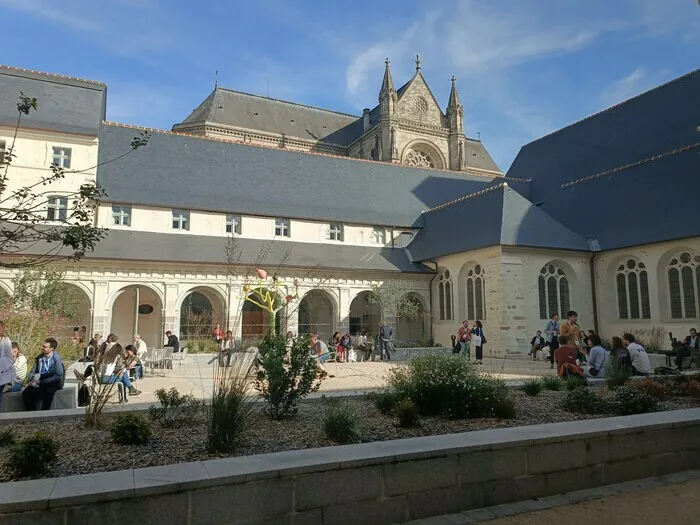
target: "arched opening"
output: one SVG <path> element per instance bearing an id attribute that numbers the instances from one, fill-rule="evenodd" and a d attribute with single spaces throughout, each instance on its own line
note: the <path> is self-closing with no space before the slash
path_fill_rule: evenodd
<path id="1" fill-rule="evenodd" d="M 334 332 L 336 325 L 335 321 L 336 317 L 334 302 L 328 293 L 322 290 L 312 290 L 305 295 L 299 304 L 298 315 L 298 334 L 307 334 L 319 331 L 325 340 L 329 338 Z"/>
<path id="2" fill-rule="evenodd" d="M 265 335 L 270 330 L 270 313 L 259 306 L 248 300 L 245 300 L 242 307 L 242 320 L 241 333 L 242 339 L 256 339 Z M 283 309 L 277 313 L 275 320 L 275 330 L 278 334 L 283 330 L 285 314 L 285 310 Z M 248 296 L 259 302 L 258 292 L 250 292 L 252 293 Z M 278 307 L 282 298 L 278 295 L 275 299 L 273 306 Z M 263 289 L 263 294 L 274 292 Z"/>
<path id="3" fill-rule="evenodd" d="M 426 327 L 426 314 L 424 306 L 419 296 L 412 292 L 407 294 L 403 300 L 407 304 L 401 309 L 405 312 L 397 318 L 397 337 L 403 341 L 417 342 L 425 340 L 427 332 Z"/>
<path id="4" fill-rule="evenodd" d="M 223 298 L 214 290 L 204 287 L 198 287 L 188 293 L 183 300 L 180 307 L 180 339 L 184 341 L 209 338 L 217 324 L 224 326 L 224 318 L 225 304 Z"/>
<path id="5" fill-rule="evenodd" d="M 137 332 L 146 343 L 148 347 L 157 347 L 161 346 L 163 334 L 162 313 L 163 305 L 160 297 L 157 292 L 148 286 L 138 285 L 130 285 L 120 290 L 111 307 L 111 318 L 109 332 L 117 334 L 124 345 L 129 343 Z"/>
<path id="6" fill-rule="evenodd" d="M 379 306 L 376 302 L 370 301 L 370 296 L 371 292 L 367 291 L 363 291 L 356 296 L 350 304 L 349 331 L 352 334 L 360 333 L 365 331 L 369 334 L 373 335 L 378 330 L 381 319 L 381 311 Z"/>
<path id="7" fill-rule="evenodd" d="M 87 344 L 91 337 L 91 320 L 92 308 L 90 299 L 86 292 L 77 285 L 69 283 L 62 283 L 60 286 L 64 299 L 62 316 L 62 325 L 57 334 L 57 340 L 60 342 L 69 342 L 72 338 L 74 328 L 81 330 L 84 326 L 84 343 Z"/>
<path id="8" fill-rule="evenodd" d="M 434 144 L 421 140 L 415 140 L 407 145 L 402 152 L 402 164 L 415 167 L 429 168 L 444 169 L 445 165 L 443 156 L 439 149 Z"/>

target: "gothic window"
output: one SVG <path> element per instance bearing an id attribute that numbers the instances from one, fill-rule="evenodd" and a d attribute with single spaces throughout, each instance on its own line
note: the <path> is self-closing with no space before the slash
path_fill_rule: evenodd
<path id="1" fill-rule="evenodd" d="M 570 295 L 569 282 L 565 272 L 554 263 L 549 263 L 542 268 L 538 279 L 539 305 L 540 319 L 548 319 L 553 315 L 565 316 L 566 312 L 570 310 Z"/>
<path id="2" fill-rule="evenodd" d="M 648 283 L 648 275 L 644 263 L 638 261 L 634 259 L 629 259 L 624 263 L 619 265 L 616 271 L 616 278 L 618 309 L 620 319 L 650 319 L 650 305 Z"/>
<path id="3" fill-rule="evenodd" d="M 696 253 L 684 252 L 677 255 L 670 260 L 668 267 L 668 281 L 671 317 L 675 319 L 690 318 L 697 318 L 700 295 L 700 256 Z"/>
<path id="4" fill-rule="evenodd" d="M 434 163 L 430 156 L 426 153 L 420 150 L 416 150 L 410 149 L 407 153 L 404 160 L 404 164 L 409 166 L 422 167 L 435 168 Z"/>
<path id="5" fill-rule="evenodd" d="M 424 113 L 428 111 L 428 103 L 425 98 L 421 97 L 418 97 L 415 101 L 415 108 L 416 112 L 420 114 Z"/>
<path id="6" fill-rule="evenodd" d="M 441 320 L 453 320 L 453 286 L 449 270 L 446 270 L 439 276 L 438 285 L 439 318 Z"/>
<path id="7" fill-rule="evenodd" d="M 468 271 L 466 282 L 467 318 L 471 320 L 483 320 L 486 314 L 485 307 L 485 273 L 481 265 L 476 264 L 473 268 Z"/>

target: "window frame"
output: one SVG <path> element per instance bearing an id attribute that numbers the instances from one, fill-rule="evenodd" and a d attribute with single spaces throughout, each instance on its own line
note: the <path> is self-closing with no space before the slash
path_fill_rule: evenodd
<path id="1" fill-rule="evenodd" d="M 328 240 L 339 242 L 344 242 L 344 224 L 340 223 L 329 223 Z"/>
<path id="2" fill-rule="evenodd" d="M 377 226 L 373 226 L 371 235 L 372 240 L 372 244 L 384 246 L 387 244 L 387 235 L 386 228 L 379 227 Z M 379 242 L 377 240 L 377 235 L 381 236 Z"/>
<path id="3" fill-rule="evenodd" d="M 282 237 L 291 238 L 291 219 L 278 217 L 274 219 L 274 235 L 277 237 Z"/>
<path id="4" fill-rule="evenodd" d="M 628 321 L 645 321 L 651 319 L 651 310 L 649 290 L 648 270 L 643 262 L 635 257 L 626 257 L 616 265 L 614 273 L 614 279 L 615 295 L 617 306 L 618 319 Z M 633 304 L 632 290 L 636 288 L 636 304 Z M 624 312 L 622 303 L 624 299 Z M 636 311 L 637 316 L 633 316 Z M 620 294 L 624 291 L 624 295 Z"/>
<path id="5" fill-rule="evenodd" d="M 485 272 L 483 265 L 476 264 L 468 270 L 465 281 L 466 315 L 466 319 L 471 320 L 484 320 L 486 316 Z M 481 304 L 476 300 L 480 297 Z"/>
<path id="6" fill-rule="evenodd" d="M 71 169 L 72 159 L 72 147 L 58 146 L 53 145 L 52 148 L 52 160 L 51 165 L 55 165 L 61 168 L 66 169 Z M 57 158 L 59 162 L 56 162 Z"/>
<path id="7" fill-rule="evenodd" d="M 3 139 L 0 139 L 0 166 L 2 166 L 5 164 L 7 152 L 8 152 L 7 147 L 7 141 Z"/>
<path id="8" fill-rule="evenodd" d="M 438 316 L 440 321 L 454 321 L 454 287 L 451 275 L 449 269 L 443 269 L 438 278 Z"/>
<path id="9" fill-rule="evenodd" d="M 131 227 L 131 223 L 133 210 L 131 206 L 117 205 L 113 204 L 111 207 L 112 219 L 112 226 Z M 122 222 L 125 217 L 126 219 L 126 223 Z M 114 222 L 118 218 L 120 222 Z"/>
<path id="10" fill-rule="evenodd" d="M 171 209 L 171 229 L 177 231 L 190 231 L 190 216 L 191 218 L 190 210 L 180 209 Z M 178 221 L 179 226 L 175 226 L 175 221 Z"/>
<path id="11" fill-rule="evenodd" d="M 698 319 L 700 316 L 700 253 L 691 249 L 684 249 L 677 252 L 674 256 L 670 257 L 666 267 L 666 279 L 665 285 L 667 293 L 668 307 L 668 316 L 671 321 Z M 680 315 L 675 315 L 674 308 L 675 304 L 673 300 L 671 277 L 672 271 L 677 273 L 678 298 L 676 302 L 678 306 Z M 688 316 L 689 308 L 688 299 L 693 299 L 694 316 Z M 689 278 L 691 282 L 689 291 L 684 285 Z M 687 254 L 689 257 L 688 262 L 683 262 L 683 256 Z M 688 270 L 690 276 L 683 270 Z"/>
<path id="12" fill-rule="evenodd" d="M 538 275 L 538 304 L 540 320 L 548 320 L 555 314 L 563 318 L 570 309 L 572 304 L 571 291 L 571 277 L 556 262 L 550 261 L 543 265 Z M 555 288 L 557 312 L 551 308 L 553 298 L 551 293 L 550 284 L 551 279 L 555 279 Z M 567 299 L 566 304 L 563 299 L 562 288 L 562 280 L 566 285 L 566 291 Z M 554 272 L 550 271 L 550 267 L 554 267 Z M 543 301 L 543 291 L 544 293 L 544 304 Z"/>
<path id="13" fill-rule="evenodd" d="M 225 220 L 225 233 L 232 235 L 242 235 L 242 216 L 237 214 L 227 214 Z"/>
<path id="14" fill-rule="evenodd" d="M 61 195 L 51 195 L 47 197 L 47 204 L 46 208 L 47 212 L 46 216 L 48 221 L 59 222 L 66 222 L 68 219 L 68 197 Z M 64 214 L 63 218 L 61 218 L 61 214 Z M 57 214 L 59 218 L 55 218 Z"/>

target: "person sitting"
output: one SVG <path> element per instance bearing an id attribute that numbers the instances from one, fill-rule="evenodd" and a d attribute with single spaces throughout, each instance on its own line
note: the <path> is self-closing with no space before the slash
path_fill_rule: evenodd
<path id="1" fill-rule="evenodd" d="M 651 374 L 652 372 L 651 364 L 647 353 L 644 347 L 636 342 L 634 334 L 625 333 L 623 336 L 623 343 L 629 353 L 632 366 L 633 375 L 641 375 L 646 376 Z"/>
<path id="2" fill-rule="evenodd" d="M 373 343 L 367 335 L 366 329 L 358 336 L 357 345 L 362 354 L 361 361 L 370 361 L 373 350 Z"/>
<path id="3" fill-rule="evenodd" d="M 565 335 L 560 335 L 558 339 L 559 347 L 555 350 L 554 355 L 555 362 L 557 366 L 557 373 L 560 377 L 567 378 L 573 376 L 579 376 L 583 378 L 584 374 L 582 369 L 577 362 L 578 347 L 571 344 L 571 339 Z"/>
<path id="4" fill-rule="evenodd" d="M 146 342 L 142 340 L 140 334 L 135 334 L 133 338 L 133 344 L 136 350 L 136 353 L 139 359 L 143 362 L 147 355 L 148 351 Z"/>
<path id="5" fill-rule="evenodd" d="M 13 392 L 20 392 L 27 377 L 28 367 L 27 359 L 21 352 L 21 350 L 17 342 L 12 342 L 12 354 L 13 364 L 16 374 L 16 378 L 6 391 Z"/>
<path id="6" fill-rule="evenodd" d="M 331 354 L 327 345 L 320 339 L 318 331 L 312 335 L 311 341 L 312 349 L 311 347 L 312 354 L 316 357 L 316 361 L 319 375 L 320 378 L 330 377 L 334 377 L 334 375 L 328 373 L 325 368 L 325 364 L 329 359 Z"/>
<path id="7" fill-rule="evenodd" d="M 327 348 L 329 348 L 331 352 L 335 351 L 335 361 L 338 362 L 342 361 L 342 349 L 340 345 L 340 333 L 336 331 L 328 340 Z"/>
<path id="8" fill-rule="evenodd" d="M 164 347 L 173 347 L 173 353 L 177 353 L 181 351 L 180 347 L 180 343 L 178 337 L 169 330 L 165 332 L 166 338 L 167 336 L 167 341 Z"/>
<path id="9" fill-rule="evenodd" d="M 100 379 L 100 384 L 114 384 L 120 381 L 131 395 L 138 395 L 142 393 L 134 387 L 130 379 L 128 370 L 126 370 L 122 357 L 122 346 L 115 340 L 106 344 L 97 363 L 101 370 Z M 83 375 L 77 370 L 73 370 L 77 379 L 83 382 L 94 373 L 94 365 L 89 365 L 86 369 Z M 131 345 L 128 345 L 132 347 L 130 351 L 132 352 L 136 349 Z M 115 335 L 113 339 L 119 339 Z"/>
<path id="10" fill-rule="evenodd" d="M 608 354 L 606 350 L 602 345 L 600 337 L 594 334 L 589 334 L 587 344 L 590 348 L 588 359 L 588 365 L 585 370 L 585 375 L 588 377 L 604 377 L 608 358 Z"/>
<path id="11" fill-rule="evenodd" d="M 55 338 L 47 338 L 42 345 L 42 353 L 36 357 L 30 375 L 30 380 L 22 395 L 26 411 L 35 411 L 37 407 L 37 402 L 41 401 L 41 410 L 50 410 L 55 393 L 63 388 L 65 379 L 65 370 L 61 356 L 57 353 L 58 343 Z"/>
<path id="12" fill-rule="evenodd" d="M 532 355 L 533 360 L 537 361 L 537 352 L 542 349 L 545 345 L 545 341 L 540 330 L 536 330 L 536 335 L 532 338 L 531 343 L 531 352 L 527 355 Z"/>
<path id="13" fill-rule="evenodd" d="M 351 360 L 351 356 L 354 354 L 353 349 L 352 341 L 349 333 L 345 333 L 340 340 L 340 348 L 341 346 L 345 362 L 349 362 Z"/>
<path id="14" fill-rule="evenodd" d="M 123 364 L 125 369 L 128 375 L 131 380 L 133 370 L 133 377 L 137 379 L 143 379 L 143 368 L 142 364 L 138 358 L 135 347 L 132 345 L 127 345 L 125 348 L 125 353 L 123 359 Z"/>

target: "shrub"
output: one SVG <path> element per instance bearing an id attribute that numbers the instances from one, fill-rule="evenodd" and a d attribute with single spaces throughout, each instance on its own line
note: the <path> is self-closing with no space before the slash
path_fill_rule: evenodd
<path id="1" fill-rule="evenodd" d="M 247 352 L 232 354 L 231 367 L 217 367 L 211 403 L 208 412 L 208 451 L 215 453 L 227 453 L 233 450 L 241 438 L 249 429 L 255 411 L 253 397 L 251 390 L 253 361 Z"/>
<path id="2" fill-rule="evenodd" d="M 609 390 L 613 390 L 620 386 L 624 385 L 631 376 L 631 372 L 627 366 L 616 356 L 610 355 L 609 362 L 606 371 L 606 377 L 605 375 L 606 384 Z"/>
<path id="3" fill-rule="evenodd" d="M 527 395 L 532 396 L 536 396 L 543 390 L 543 385 L 538 378 L 525 381 L 521 388 Z"/>
<path id="4" fill-rule="evenodd" d="M 396 414 L 397 414 L 400 427 L 410 427 L 415 426 L 419 418 L 418 410 L 412 401 L 407 399 L 398 403 L 396 407 Z"/>
<path id="5" fill-rule="evenodd" d="M 176 388 L 172 388 L 168 391 L 162 389 L 158 389 L 155 394 L 161 406 L 150 406 L 148 415 L 150 420 L 164 427 L 171 427 L 191 425 L 197 423 L 202 414 L 203 402 L 190 395 L 181 395 Z"/>
<path id="6" fill-rule="evenodd" d="M 464 359 L 456 356 L 427 355 L 413 358 L 405 365 L 398 366 L 390 371 L 388 381 L 389 387 L 399 399 L 411 399 L 420 413 L 427 416 L 440 415 L 454 419 L 494 416 L 494 405 L 507 395 L 507 388 L 504 382 L 482 373 Z"/>
<path id="7" fill-rule="evenodd" d="M 564 408 L 571 412 L 587 414 L 597 414 L 604 413 L 607 407 L 605 401 L 598 396 L 591 390 L 582 385 L 577 388 L 568 391 L 564 403 Z"/>
<path id="8" fill-rule="evenodd" d="M 268 404 L 269 413 L 273 419 L 279 419 L 296 414 L 298 401 L 306 397 L 309 393 L 317 391 L 321 383 L 317 378 L 317 363 L 310 351 L 311 344 L 309 336 L 302 336 L 293 341 L 291 348 L 287 349 L 284 335 L 269 335 L 264 338 L 259 348 L 259 353 L 255 360 L 255 386 Z"/>
<path id="9" fill-rule="evenodd" d="M 647 393 L 657 399 L 663 401 L 668 397 L 668 390 L 666 386 L 660 382 L 654 380 L 650 378 L 646 378 L 641 381 L 636 381 L 631 384 L 634 388 Z"/>
<path id="10" fill-rule="evenodd" d="M 493 408 L 493 414 L 495 418 L 502 419 L 515 419 L 517 416 L 517 412 L 514 400 L 508 396 L 500 398 L 494 403 Z"/>
<path id="11" fill-rule="evenodd" d="M 188 354 L 194 354 L 205 353 L 210 354 L 219 352 L 219 346 L 215 340 L 211 339 L 194 339 L 196 340 L 187 341 L 182 343 L 184 348 L 186 346 L 188 350 Z"/>
<path id="12" fill-rule="evenodd" d="M 12 429 L 4 429 L 0 431 L 0 447 L 5 447 L 16 444 L 16 440 L 14 432 Z"/>
<path id="13" fill-rule="evenodd" d="M 58 442 L 43 433 L 38 433 L 33 436 L 26 438 L 19 443 L 11 447 L 9 456 L 7 462 L 7 466 L 11 472 L 17 476 L 24 477 L 32 477 L 46 474 L 50 465 L 56 460 L 59 447 Z"/>
<path id="14" fill-rule="evenodd" d="M 115 443 L 123 445 L 139 445 L 147 443 L 151 435 L 151 428 L 148 420 L 139 414 L 134 413 L 118 414 L 112 422 L 110 429 L 112 438 Z"/>
<path id="15" fill-rule="evenodd" d="M 625 385 L 618 388 L 612 392 L 608 398 L 608 402 L 611 412 L 621 416 L 625 415 L 642 414 L 656 411 L 658 408 L 658 400 L 647 392 L 628 385 Z"/>
<path id="16" fill-rule="evenodd" d="M 380 390 L 382 391 L 375 392 L 370 395 L 370 398 L 373 402 L 375 406 L 382 414 L 387 415 L 393 411 L 397 403 L 397 396 L 395 392 L 388 390 Z"/>
<path id="17" fill-rule="evenodd" d="M 692 380 L 690 381 L 685 381 L 678 383 L 674 390 L 674 394 L 681 396 L 690 396 L 700 400 L 700 383 L 696 380 Z"/>
<path id="18" fill-rule="evenodd" d="M 327 437 L 333 441 L 342 444 L 355 443 L 360 441 L 360 433 L 357 427 L 357 423 L 355 414 L 347 404 L 333 405 L 326 408 L 324 419 L 324 430 Z"/>
<path id="19" fill-rule="evenodd" d="M 547 390 L 554 391 L 559 391 L 562 386 L 562 381 L 557 375 L 549 374 L 550 375 L 545 375 L 541 378 L 543 387 Z"/>
<path id="20" fill-rule="evenodd" d="M 578 388 L 586 386 L 586 382 L 585 378 L 575 375 L 570 375 L 564 379 L 566 386 L 567 391 L 572 391 Z"/>

